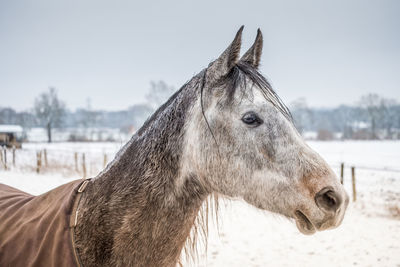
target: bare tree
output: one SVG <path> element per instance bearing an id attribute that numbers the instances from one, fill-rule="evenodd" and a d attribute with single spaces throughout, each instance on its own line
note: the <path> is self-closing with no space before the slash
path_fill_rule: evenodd
<path id="1" fill-rule="evenodd" d="M 146 98 L 149 104 L 152 108 L 156 109 L 162 104 L 169 99 L 169 98 L 173 93 L 176 89 L 172 86 L 170 86 L 163 81 L 161 80 L 157 82 L 151 81 L 150 86 L 150 90 L 148 94 L 147 93 Z"/>
<path id="2" fill-rule="evenodd" d="M 318 129 L 317 136 L 317 140 L 326 141 L 333 140 L 335 138 L 333 133 L 330 131 L 326 129 L 320 129 L 319 131 Z"/>
<path id="3" fill-rule="evenodd" d="M 93 140 L 93 136 L 95 133 L 92 129 L 89 133 L 90 128 L 97 126 L 97 125 L 100 120 L 101 115 L 100 112 L 96 111 L 92 109 L 91 100 L 90 98 L 87 98 L 86 102 L 87 102 L 86 108 L 80 110 L 81 116 L 79 123 L 85 130 L 86 134 L 87 137 L 88 135 L 90 140 Z"/>
<path id="4" fill-rule="evenodd" d="M 378 139 L 377 128 L 378 130 L 379 124 L 383 123 L 385 108 L 385 103 L 383 100 L 379 95 L 375 94 L 369 94 L 361 97 L 359 103 L 361 107 L 365 111 L 370 123 L 371 139 Z"/>
<path id="5" fill-rule="evenodd" d="M 50 87 L 48 91 L 41 94 L 35 99 L 34 107 L 34 111 L 36 116 L 39 120 L 42 125 L 46 127 L 47 131 L 48 141 L 50 144 L 52 141 L 52 128 L 57 126 L 61 126 L 66 110 L 65 107 L 65 103 L 58 98 L 57 93 L 55 88 Z"/>
<path id="6" fill-rule="evenodd" d="M 396 121 L 399 117 L 399 113 L 397 109 L 395 108 L 399 105 L 395 99 L 388 99 L 384 98 L 386 99 L 382 99 L 384 116 L 383 121 L 383 126 L 386 130 L 386 138 L 391 139 L 393 138 L 392 134 L 393 136 L 392 130 L 396 123 Z"/>
<path id="7" fill-rule="evenodd" d="M 326 118 L 328 122 L 332 124 L 333 128 L 334 129 L 330 129 L 334 131 L 342 132 L 342 138 L 345 139 L 351 139 L 354 132 L 354 128 L 353 130 L 354 124 L 354 120 L 357 120 L 357 111 L 358 107 L 356 108 L 349 106 L 344 105 L 340 105 L 340 106 L 329 111 L 330 115 L 328 118 Z"/>

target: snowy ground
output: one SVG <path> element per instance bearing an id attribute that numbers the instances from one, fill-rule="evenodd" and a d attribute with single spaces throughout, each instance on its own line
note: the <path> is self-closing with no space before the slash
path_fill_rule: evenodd
<path id="1" fill-rule="evenodd" d="M 308 142 L 315 149 L 338 171 L 340 162 L 345 162 L 345 187 L 351 197 L 351 180 L 349 166 L 356 165 L 357 189 L 358 194 L 356 203 L 351 203 L 342 225 L 337 229 L 318 233 L 311 236 L 305 236 L 299 233 L 293 222 L 275 215 L 257 210 L 241 201 L 225 201 L 220 205 L 219 232 L 211 224 L 210 229 L 207 254 L 201 252 L 198 260 L 191 266 L 361 266 L 400 266 L 400 170 L 400 142 Z M 63 143 L 50 145 L 44 144 L 24 144 L 25 153 L 21 153 L 16 167 L 8 166 L 12 170 L 4 171 L 0 166 L 0 183 L 5 183 L 34 194 L 39 194 L 66 182 L 80 177 L 80 171 L 60 172 L 55 168 L 49 168 L 40 174 L 34 173 L 34 164 L 28 168 L 26 163 L 33 161 L 30 157 L 32 151 L 45 148 L 48 150 L 50 165 L 60 161 L 64 162 L 63 168 L 74 166 L 72 152 L 87 153 L 88 158 L 98 163 L 92 170 L 95 174 L 101 167 L 101 160 L 104 154 L 108 154 L 110 160 L 122 144 L 118 143 Z M 65 152 L 65 158 L 61 157 L 61 151 Z"/>

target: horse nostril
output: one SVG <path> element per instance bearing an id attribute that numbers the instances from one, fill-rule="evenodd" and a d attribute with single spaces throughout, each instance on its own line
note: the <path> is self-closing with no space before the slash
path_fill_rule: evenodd
<path id="1" fill-rule="evenodd" d="M 315 199 L 317 206 L 326 211 L 332 212 L 331 211 L 337 212 L 336 211 L 340 206 L 342 202 L 340 195 L 339 195 L 330 187 L 326 187 L 316 194 Z"/>

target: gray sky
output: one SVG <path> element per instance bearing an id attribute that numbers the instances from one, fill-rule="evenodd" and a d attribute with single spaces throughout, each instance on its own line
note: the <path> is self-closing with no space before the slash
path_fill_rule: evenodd
<path id="1" fill-rule="evenodd" d="M 242 52 L 246 51 L 253 41 L 258 27 L 264 32 L 264 46 L 261 70 L 269 79 L 278 93 L 287 104 L 300 97 L 305 97 L 309 105 L 319 107 L 331 107 L 342 103 L 353 104 L 363 94 L 375 92 L 387 97 L 400 99 L 400 1 L 379 0 L 365 1 L 338 0 L 334 1 L 300 1 L 296 0 L 272 1 L 202 1 L 174 0 L 165 1 L 43 0 L 0 0 L 0 106 L 8 106 L 21 110 L 31 107 L 36 95 L 54 85 L 70 109 L 85 106 L 87 98 L 91 98 L 92 108 L 112 110 L 123 109 L 133 104 L 143 102 L 151 80 L 161 79 L 178 88 L 220 54 L 232 40 L 240 25 L 245 24 Z"/>

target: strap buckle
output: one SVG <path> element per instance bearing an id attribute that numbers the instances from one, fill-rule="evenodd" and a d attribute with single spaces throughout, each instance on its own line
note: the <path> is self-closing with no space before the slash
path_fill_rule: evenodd
<path id="1" fill-rule="evenodd" d="M 85 189 L 87 185 L 89 182 L 89 180 L 85 180 L 80 186 L 78 190 L 78 193 L 82 193 Z"/>

